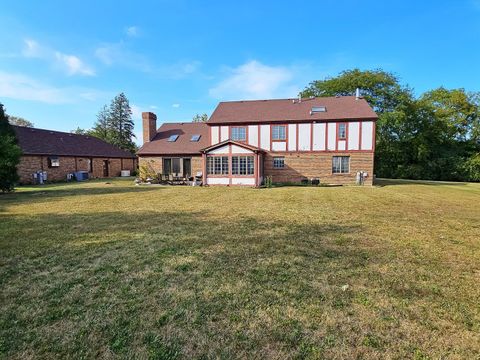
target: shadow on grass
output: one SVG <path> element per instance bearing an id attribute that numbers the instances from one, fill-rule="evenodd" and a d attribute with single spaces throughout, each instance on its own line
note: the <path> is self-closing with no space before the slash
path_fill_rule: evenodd
<path id="1" fill-rule="evenodd" d="M 446 185 L 451 186 L 464 186 L 470 184 L 466 182 L 437 181 L 427 180 L 418 180 L 398 179 L 394 179 L 378 178 L 374 180 L 374 185 L 380 187 L 388 186 L 407 185 L 415 185 L 442 186 Z"/>

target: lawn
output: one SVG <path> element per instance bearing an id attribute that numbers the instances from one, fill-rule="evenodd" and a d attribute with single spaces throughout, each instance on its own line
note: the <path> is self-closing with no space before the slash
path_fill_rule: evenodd
<path id="1" fill-rule="evenodd" d="M 163 359 L 186 358 L 321 358 L 480 359 L 480 184 L 384 181 L 376 187 L 284 187 L 271 189 L 167 187 L 134 187 L 131 180 L 104 181 L 20 188 L 16 193 L 0 196 L 0 358 L 150 358 Z"/>

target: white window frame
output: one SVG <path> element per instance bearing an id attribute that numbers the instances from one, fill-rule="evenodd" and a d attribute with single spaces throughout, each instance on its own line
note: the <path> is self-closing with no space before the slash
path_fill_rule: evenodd
<path id="1" fill-rule="evenodd" d="M 350 172 L 350 156 L 333 156 L 332 159 L 332 174 L 349 174 Z M 343 163 L 344 158 L 348 159 L 348 164 L 347 169 L 345 169 L 344 162 Z M 335 161 L 339 161 L 339 164 L 335 164 Z"/>
<path id="2" fill-rule="evenodd" d="M 285 167 L 285 157 L 281 156 L 277 156 L 273 157 L 273 168 L 276 169 L 284 169 Z M 279 166 L 279 161 L 281 162 L 281 166 Z"/>
<path id="3" fill-rule="evenodd" d="M 287 126 L 285 125 L 272 125 L 272 141 L 286 141 L 287 135 Z M 283 133 L 278 129 L 283 128 Z"/>

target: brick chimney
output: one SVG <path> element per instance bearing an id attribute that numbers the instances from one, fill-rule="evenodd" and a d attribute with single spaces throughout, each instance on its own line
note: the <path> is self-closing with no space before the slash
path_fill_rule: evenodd
<path id="1" fill-rule="evenodd" d="M 151 112 L 142 112 L 143 134 L 143 144 L 152 140 L 156 134 L 157 127 L 156 126 L 156 122 L 157 118 L 155 114 Z"/>

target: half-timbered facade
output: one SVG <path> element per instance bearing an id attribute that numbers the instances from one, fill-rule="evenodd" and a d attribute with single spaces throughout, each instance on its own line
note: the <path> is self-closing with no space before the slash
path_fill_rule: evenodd
<path id="1" fill-rule="evenodd" d="M 201 159 L 197 170 L 202 173 L 206 185 L 246 185 L 257 186 L 261 184 L 266 176 L 271 176 L 274 182 L 298 182 L 305 180 L 318 179 L 323 183 L 344 184 L 355 183 L 358 173 L 365 175 L 366 183 L 371 185 L 373 176 L 373 164 L 375 145 L 375 127 L 377 116 L 364 99 L 352 96 L 343 97 L 320 97 L 314 98 L 221 102 L 217 107 L 207 123 L 195 124 L 193 131 L 203 139 L 202 143 L 188 146 L 189 156 Z M 152 136 L 153 142 L 142 147 L 138 154 L 141 162 L 149 149 L 156 148 L 155 153 L 162 158 L 167 148 L 176 147 L 175 153 L 185 149 L 185 145 L 171 141 L 164 146 L 159 142 L 155 143 L 155 137 L 166 139 L 166 130 L 173 131 L 184 141 L 196 134 L 185 132 L 184 124 L 179 125 L 165 124 Z M 151 135 L 145 136 L 145 129 L 153 129 L 147 119 L 153 118 L 154 114 L 144 113 L 144 138 L 148 139 Z"/>

